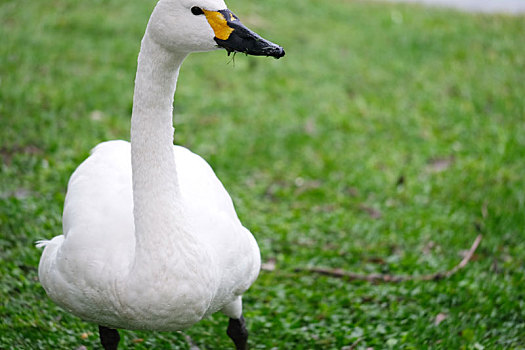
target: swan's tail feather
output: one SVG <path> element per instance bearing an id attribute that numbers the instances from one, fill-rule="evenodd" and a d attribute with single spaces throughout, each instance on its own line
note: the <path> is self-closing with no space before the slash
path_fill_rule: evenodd
<path id="1" fill-rule="evenodd" d="M 49 245 L 50 240 L 40 240 L 35 243 L 35 244 L 37 248 L 44 248 L 48 243 Z"/>

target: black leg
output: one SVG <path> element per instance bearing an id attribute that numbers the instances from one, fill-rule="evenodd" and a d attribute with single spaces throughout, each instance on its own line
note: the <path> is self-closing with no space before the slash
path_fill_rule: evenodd
<path id="1" fill-rule="evenodd" d="M 99 330 L 100 340 L 104 350 L 115 350 L 118 348 L 118 344 L 120 340 L 119 332 L 115 329 L 108 328 L 103 326 L 99 326 Z"/>
<path id="2" fill-rule="evenodd" d="M 228 335 L 233 341 L 237 350 L 247 350 L 247 346 L 248 332 L 246 328 L 244 316 L 240 315 L 242 316 L 238 319 L 229 318 L 229 324 L 227 330 Z"/>

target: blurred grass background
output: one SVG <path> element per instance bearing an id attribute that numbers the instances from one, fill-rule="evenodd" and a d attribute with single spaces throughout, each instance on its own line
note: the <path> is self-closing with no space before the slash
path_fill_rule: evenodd
<path id="1" fill-rule="evenodd" d="M 264 271 L 244 299 L 252 349 L 340 349 L 360 339 L 356 349 L 521 349 L 525 347 L 525 44 L 525 17 L 478 15 L 406 5 L 344 0 L 228 1 L 228 5 L 248 26 L 287 49 L 285 59 L 276 60 L 238 55 L 232 60 L 223 51 L 192 55 L 182 67 L 175 103 L 175 142 L 188 147 L 209 161 L 233 198 L 241 220 L 257 237 L 264 261 L 275 261 L 275 271 Z M 79 320 L 53 305 L 37 281 L 37 267 L 40 254 L 33 242 L 61 234 L 61 213 L 68 177 L 96 144 L 107 139 L 128 139 L 134 77 L 140 40 L 155 1 L 4 0 L 0 2 L 0 334 L 0 349 L 74 349 L 99 347 L 96 326 Z M 293 272 L 296 267 L 314 266 L 337 267 L 360 273 L 425 274 L 454 267 L 479 232 L 485 236 L 468 268 L 440 282 L 408 282 L 395 285 L 362 283 Z M 231 348 L 224 315 L 218 314 L 185 331 L 201 349 Z M 183 334 L 122 331 L 122 349 L 190 348 Z"/>

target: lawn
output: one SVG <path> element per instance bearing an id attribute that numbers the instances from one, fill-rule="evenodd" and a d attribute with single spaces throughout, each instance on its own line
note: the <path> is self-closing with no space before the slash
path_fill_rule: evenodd
<path id="1" fill-rule="evenodd" d="M 182 67 L 175 103 L 175 140 L 208 160 L 233 198 L 241 221 L 257 237 L 264 262 L 275 262 L 274 271 L 264 271 L 245 296 L 244 305 L 252 349 L 339 349 L 354 344 L 356 349 L 525 349 L 525 34 L 525 18 L 469 14 L 412 6 L 341 0 L 230 0 L 227 5 L 249 26 L 287 50 L 283 60 L 246 56 L 227 57 L 224 51 L 192 55 Z M 33 242 L 60 234 L 62 207 L 69 175 L 97 143 L 111 139 L 129 139 L 129 125 L 137 52 L 154 1 L 3 0 L 0 4 L 0 349 L 98 349 L 97 326 L 86 323 L 53 305 L 38 282 L 37 269 L 40 253 Z M 189 349 L 188 335 L 202 350 L 231 348 L 225 315 L 217 314 L 183 333 L 122 332 L 122 349 Z M 479 233 L 484 239 L 466 268 L 441 281 L 410 281 L 394 284 L 359 282 L 295 271 L 307 267 L 341 268 L 361 274 L 424 275 L 454 267 Z"/>

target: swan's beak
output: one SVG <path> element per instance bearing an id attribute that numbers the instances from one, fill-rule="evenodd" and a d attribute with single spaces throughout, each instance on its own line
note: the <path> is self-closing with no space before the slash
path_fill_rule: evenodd
<path id="1" fill-rule="evenodd" d="M 239 52 L 259 56 L 271 56 L 277 58 L 283 57 L 285 53 L 283 48 L 263 38 L 243 25 L 238 18 L 228 9 L 216 11 L 209 11 L 202 9 L 208 22 L 214 31 L 215 35 L 214 39 L 219 46 L 227 50 L 228 54 L 232 52 Z"/>

